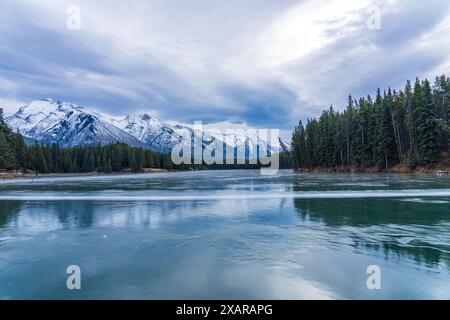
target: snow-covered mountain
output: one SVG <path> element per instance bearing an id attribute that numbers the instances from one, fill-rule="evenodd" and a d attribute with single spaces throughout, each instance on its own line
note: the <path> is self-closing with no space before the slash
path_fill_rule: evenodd
<path id="1" fill-rule="evenodd" d="M 183 141 L 183 137 L 176 132 L 173 127 L 154 117 L 152 117 L 147 114 L 143 114 L 138 116 L 127 116 L 119 120 L 111 119 L 111 123 L 120 129 L 134 137 L 143 143 L 151 149 L 160 152 L 170 152 L 174 146 Z"/>
<path id="2" fill-rule="evenodd" d="M 71 103 L 56 101 L 49 99 L 32 101 L 29 105 L 22 107 L 14 114 L 5 119 L 6 123 L 14 130 L 18 130 L 25 137 L 46 143 L 57 143 L 64 147 L 68 147 L 84 145 L 103 145 L 116 142 L 122 142 L 137 147 L 142 147 L 161 152 L 169 152 L 180 142 L 193 144 L 194 138 L 202 142 L 204 148 L 214 141 L 224 144 L 226 150 L 236 149 L 245 150 L 245 156 L 248 160 L 251 154 L 256 154 L 257 146 L 268 148 L 273 152 L 279 151 L 283 143 L 280 139 L 271 149 L 266 141 L 261 141 L 256 134 L 242 134 L 228 135 L 205 132 L 181 125 L 170 125 L 158 119 L 147 114 L 136 116 L 128 116 L 117 119 L 91 111 Z"/>
<path id="3" fill-rule="evenodd" d="M 20 108 L 16 113 L 6 118 L 5 121 L 13 130 L 18 131 L 24 136 L 39 141 L 46 143 L 56 143 L 64 147 L 70 147 L 84 145 L 103 145 L 116 142 L 122 142 L 136 147 L 145 146 L 140 140 L 113 125 L 104 119 L 101 115 L 88 111 L 74 104 L 45 99 L 31 102 L 30 104 Z"/>

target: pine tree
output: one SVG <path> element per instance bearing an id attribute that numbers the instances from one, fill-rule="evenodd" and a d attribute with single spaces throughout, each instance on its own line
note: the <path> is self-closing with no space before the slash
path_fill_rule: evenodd
<path id="1" fill-rule="evenodd" d="M 345 125 L 345 141 L 346 145 L 345 149 L 346 159 L 346 164 L 348 167 L 351 163 L 352 157 L 352 140 L 354 128 L 353 121 L 355 120 L 353 119 L 355 114 L 353 104 L 353 100 L 351 94 L 348 98 L 348 103 L 347 108 L 344 113 Z"/>
<path id="2" fill-rule="evenodd" d="M 317 132 L 317 120 L 315 119 L 308 119 L 307 121 L 307 125 L 305 130 L 306 132 L 306 142 L 307 140 L 306 147 L 306 162 L 308 167 L 312 168 L 317 166 L 316 155 L 316 148 L 318 136 Z"/>
<path id="3" fill-rule="evenodd" d="M 3 109 L 0 108 L 0 169 L 11 169 L 15 168 L 17 164 L 15 155 L 10 142 L 11 136 L 11 130 L 7 126 L 4 121 L 3 116 Z"/>
<path id="4" fill-rule="evenodd" d="M 49 172 L 43 149 L 44 147 L 36 142 L 31 152 L 32 161 L 31 165 L 33 170 L 40 173 L 45 173 Z"/>
<path id="5" fill-rule="evenodd" d="M 353 118 L 352 132 L 354 133 L 352 140 L 352 156 L 353 160 L 357 162 L 359 166 L 360 165 L 365 166 L 365 149 L 366 139 L 365 135 L 366 131 L 366 122 L 365 105 L 365 101 L 362 97 L 358 103 L 359 107 Z"/>
<path id="6" fill-rule="evenodd" d="M 64 152 L 62 158 L 62 168 L 63 172 L 67 173 L 71 172 L 72 160 L 69 152 Z"/>
<path id="7" fill-rule="evenodd" d="M 131 170 L 136 172 L 140 170 L 139 169 L 137 163 L 135 152 L 131 152 L 130 154 L 130 158 L 129 163 Z"/>
<path id="8" fill-rule="evenodd" d="M 430 164 L 438 160 L 440 148 L 440 134 L 438 122 L 438 114 L 433 101 L 432 93 L 429 81 L 425 80 L 416 101 L 415 112 L 417 123 L 416 121 L 417 127 L 416 127 L 418 142 L 418 147 L 422 164 Z"/>
<path id="9" fill-rule="evenodd" d="M 393 95 L 391 112 L 392 120 L 392 125 L 394 133 L 394 138 L 396 150 L 398 157 L 398 162 L 404 165 L 407 161 L 407 145 L 406 141 L 407 139 L 407 135 L 405 123 L 405 96 L 403 92 L 398 93 L 394 91 Z"/>
<path id="10" fill-rule="evenodd" d="M 12 150 L 11 149 L 9 144 L 3 132 L 0 129 L 0 169 L 11 169 L 15 167 L 15 158 Z"/>
<path id="11" fill-rule="evenodd" d="M 387 170 L 389 169 L 390 161 L 394 153 L 393 149 L 395 144 L 394 138 L 394 134 L 392 124 L 391 114 L 392 98 L 391 90 L 389 88 L 389 92 L 387 95 L 385 91 L 383 98 L 378 90 L 377 97 L 377 102 L 376 102 L 378 110 L 377 111 L 378 115 L 377 128 L 377 142 L 376 140 L 377 148 L 377 163 L 383 166 Z"/>
<path id="12" fill-rule="evenodd" d="M 105 172 L 110 173 L 111 173 L 113 169 L 112 170 L 111 158 L 109 157 L 108 156 L 107 163 L 106 167 Z"/>
<path id="13" fill-rule="evenodd" d="M 296 168 L 304 168 L 306 165 L 306 141 L 305 130 L 301 121 L 300 120 L 298 126 L 295 127 L 292 137 L 291 152 L 294 159 Z"/>
<path id="14" fill-rule="evenodd" d="M 112 165 L 112 170 L 116 172 L 120 171 L 123 167 L 122 164 L 122 157 L 121 146 L 119 145 L 114 145 L 112 149 L 112 155 L 111 159 Z"/>
<path id="15" fill-rule="evenodd" d="M 450 96 L 450 86 L 448 80 L 445 75 L 439 76 L 441 77 L 436 77 L 433 94 L 434 98 L 434 102 L 437 107 L 438 114 L 439 118 L 439 124 L 441 135 L 441 151 L 446 152 L 450 152 L 449 136 L 449 124 Z"/>
<path id="16" fill-rule="evenodd" d="M 418 159 L 418 153 L 416 135 L 414 109 L 415 104 L 413 101 L 413 95 L 410 81 L 408 79 L 405 89 L 405 98 L 406 126 L 408 139 L 407 164 L 411 169 L 416 166 Z"/>
<path id="17" fill-rule="evenodd" d="M 138 148 L 138 149 L 134 151 L 136 151 L 136 172 L 142 171 L 143 167 L 144 157 L 144 152 L 142 148 Z"/>

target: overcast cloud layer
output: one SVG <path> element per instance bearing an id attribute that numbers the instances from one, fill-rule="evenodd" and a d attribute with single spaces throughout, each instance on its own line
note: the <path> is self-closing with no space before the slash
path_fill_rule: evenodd
<path id="1" fill-rule="evenodd" d="M 199 120 L 209 123 L 240 122 L 253 127 L 278 128 L 288 130 L 300 119 L 318 115 L 322 109 L 332 104 L 338 109 L 345 107 L 347 95 L 362 96 L 373 94 L 378 87 L 401 88 L 407 79 L 413 80 L 416 76 L 432 78 L 443 73 L 450 73 L 450 13 L 448 0 L 382 0 L 315 0 L 311 1 L 271 0 L 222 1 L 200 0 L 123 1 L 61 0 L 0 0 L 0 105 L 10 112 L 31 100 L 49 97 L 80 104 L 116 116 L 145 111 L 166 120 L 188 123 Z M 81 10 L 81 30 L 71 30 L 66 27 L 68 5 L 77 5 Z M 381 29 L 369 29 L 366 24 L 373 12 L 373 4 L 381 10 Z"/>

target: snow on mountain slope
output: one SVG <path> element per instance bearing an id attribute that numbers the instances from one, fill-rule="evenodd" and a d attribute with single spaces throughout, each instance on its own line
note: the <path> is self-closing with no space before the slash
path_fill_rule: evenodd
<path id="1" fill-rule="evenodd" d="M 192 147 L 195 141 L 202 141 L 202 147 L 204 147 L 216 139 L 216 138 L 201 131 L 192 129 L 190 127 L 179 125 L 172 126 L 154 117 L 152 117 L 147 114 L 143 114 L 138 116 L 127 116 L 119 120 L 112 120 L 112 123 L 123 130 L 141 141 L 147 145 L 153 150 L 163 152 L 171 152 L 174 147 L 180 143 L 189 143 Z"/>
<path id="2" fill-rule="evenodd" d="M 143 114 L 138 116 L 127 116 L 119 120 L 112 119 L 112 124 L 139 140 L 153 150 L 161 152 L 171 152 L 172 148 L 183 140 L 183 137 L 179 135 L 175 132 L 174 128 L 156 118 L 152 117 L 147 114 Z"/>
<path id="3" fill-rule="evenodd" d="M 6 123 L 12 128 L 19 131 L 23 136 L 47 143 L 57 143 L 64 147 L 70 147 L 84 145 L 95 145 L 99 144 L 103 145 L 115 142 L 121 142 L 129 144 L 133 146 L 145 146 L 142 142 L 117 127 L 102 119 L 100 115 L 88 112 L 84 109 L 74 104 L 45 99 L 45 100 L 34 101 L 28 105 L 20 108 L 19 111 L 5 119 Z"/>
<path id="4" fill-rule="evenodd" d="M 107 144 L 117 142 L 127 143 L 132 146 L 148 148 L 155 151 L 169 153 L 179 142 L 194 145 L 194 141 L 202 141 L 202 147 L 204 148 L 213 142 L 218 141 L 224 144 L 225 150 L 236 149 L 241 151 L 238 157 L 242 157 L 242 151 L 245 155 L 245 159 L 249 159 L 251 155 L 256 155 L 259 143 L 259 150 L 270 150 L 270 152 L 278 152 L 283 144 L 278 138 L 273 146 L 269 146 L 268 142 L 262 139 L 255 133 L 244 131 L 240 133 L 229 134 L 223 133 L 197 130 L 183 125 L 170 125 L 145 113 L 138 116 L 128 116 L 116 119 L 85 109 L 74 104 L 46 99 L 32 102 L 28 105 L 20 108 L 16 113 L 6 118 L 6 122 L 12 129 L 17 130 L 26 137 L 47 143 L 57 143 L 64 147 L 87 145 Z"/>

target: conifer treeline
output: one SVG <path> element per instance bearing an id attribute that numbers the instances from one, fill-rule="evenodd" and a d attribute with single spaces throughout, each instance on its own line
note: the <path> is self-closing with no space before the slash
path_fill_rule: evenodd
<path id="1" fill-rule="evenodd" d="M 332 168 L 356 165 L 360 167 L 375 166 L 385 169 L 397 164 L 407 165 L 412 168 L 418 165 L 428 165 L 437 162 L 442 152 L 448 153 L 450 144 L 449 136 L 450 80 L 445 75 L 436 78 L 433 87 L 428 80 L 421 81 L 417 78 L 414 86 L 408 81 L 403 91 L 397 92 L 390 89 L 381 93 L 379 88 L 374 101 L 370 96 L 356 100 L 349 96 L 347 108 L 342 112 L 337 112 L 331 107 L 322 113 L 318 119 L 308 119 L 305 127 L 300 120 L 299 124 L 294 130 L 292 136 L 292 154 L 297 168 L 310 168 L 321 167 Z"/>
<path id="2" fill-rule="evenodd" d="M 172 163 L 169 155 L 154 152 L 140 148 L 134 148 L 124 144 L 118 143 L 105 146 L 65 148 L 60 148 L 57 144 L 49 145 L 49 146 L 36 143 L 30 146 L 25 145 L 23 137 L 20 134 L 14 133 L 4 122 L 2 109 L 0 107 L 0 169 L 29 169 L 41 173 L 69 173 L 92 172 L 96 171 L 101 172 L 118 172 L 126 168 L 136 172 L 140 171 L 144 168 L 153 168 L 172 169 Z"/>
<path id="3" fill-rule="evenodd" d="M 21 167 L 29 168 L 40 173 L 65 173 L 96 172 L 119 172 L 126 169 L 136 172 L 142 171 L 143 168 L 151 168 L 172 169 L 172 163 L 169 155 L 154 152 L 140 148 L 133 148 L 126 144 L 120 143 L 93 147 L 89 146 L 85 147 L 61 148 L 56 144 L 46 146 L 36 143 L 26 149 L 30 159 Z"/>
<path id="4" fill-rule="evenodd" d="M 5 124 L 3 117 L 3 109 L 0 108 L 0 169 L 11 169 L 19 167 L 19 163 L 24 163 L 26 159 L 26 147 L 23 139 L 21 135 L 13 133 L 11 129 Z"/>

